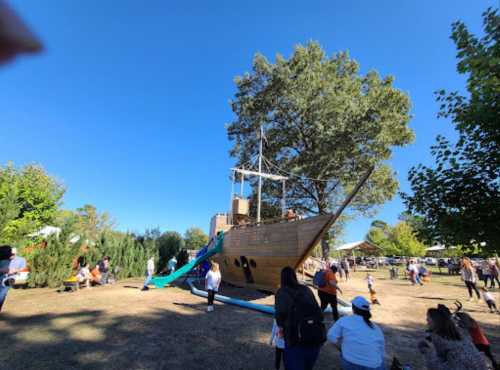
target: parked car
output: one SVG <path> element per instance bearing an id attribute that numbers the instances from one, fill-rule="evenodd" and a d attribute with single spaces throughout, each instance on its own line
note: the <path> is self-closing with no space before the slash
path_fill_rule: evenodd
<path id="1" fill-rule="evenodd" d="M 443 268 L 448 266 L 448 263 L 449 259 L 447 258 L 440 258 L 438 261 L 438 267 Z"/>
<path id="2" fill-rule="evenodd" d="M 425 260 L 425 264 L 430 266 L 434 266 L 437 265 L 437 259 L 435 258 L 427 257 Z"/>

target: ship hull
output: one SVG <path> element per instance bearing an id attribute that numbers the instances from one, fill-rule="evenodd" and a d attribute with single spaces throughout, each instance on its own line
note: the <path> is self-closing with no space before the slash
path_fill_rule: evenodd
<path id="1" fill-rule="evenodd" d="M 225 234 L 222 251 L 215 259 L 219 263 L 223 280 L 235 285 L 276 292 L 280 282 L 280 273 L 283 267 L 289 266 L 295 269 L 300 265 L 329 229 L 332 221 L 332 215 L 321 215 L 301 220 L 235 228 L 231 229 Z"/>

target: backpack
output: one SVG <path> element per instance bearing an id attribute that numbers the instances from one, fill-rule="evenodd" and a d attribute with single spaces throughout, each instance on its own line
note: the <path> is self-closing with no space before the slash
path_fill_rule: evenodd
<path id="1" fill-rule="evenodd" d="M 293 303 L 290 311 L 291 313 L 291 324 L 290 328 L 293 341 L 300 345 L 307 346 L 321 346 L 326 340 L 326 329 L 323 320 L 323 314 L 315 298 L 311 295 L 307 295 L 303 290 L 300 289 L 295 292 L 288 290 L 293 299 Z"/>
<path id="2" fill-rule="evenodd" d="M 326 278 L 326 272 L 325 270 L 321 270 L 316 272 L 313 278 L 313 282 L 314 286 L 321 288 L 322 288 L 326 287 L 327 283 Z"/>

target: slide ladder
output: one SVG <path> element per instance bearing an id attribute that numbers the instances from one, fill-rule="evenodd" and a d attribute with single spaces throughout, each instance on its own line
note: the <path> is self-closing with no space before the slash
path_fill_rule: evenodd
<path id="1" fill-rule="evenodd" d="M 222 250 L 224 235 L 222 232 L 218 237 L 216 243 L 214 247 L 208 249 L 206 253 L 194 259 L 190 262 L 181 267 L 174 272 L 166 276 L 154 276 L 151 282 L 156 288 L 162 288 L 176 280 L 184 275 L 203 262 L 214 255 L 221 252 Z"/>

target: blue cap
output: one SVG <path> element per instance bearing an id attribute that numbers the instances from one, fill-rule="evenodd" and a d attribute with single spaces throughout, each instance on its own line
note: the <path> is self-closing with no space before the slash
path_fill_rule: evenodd
<path id="1" fill-rule="evenodd" d="M 354 306 L 359 309 L 367 311 L 370 311 L 370 303 L 362 296 L 357 296 L 351 301 L 353 306 Z"/>

